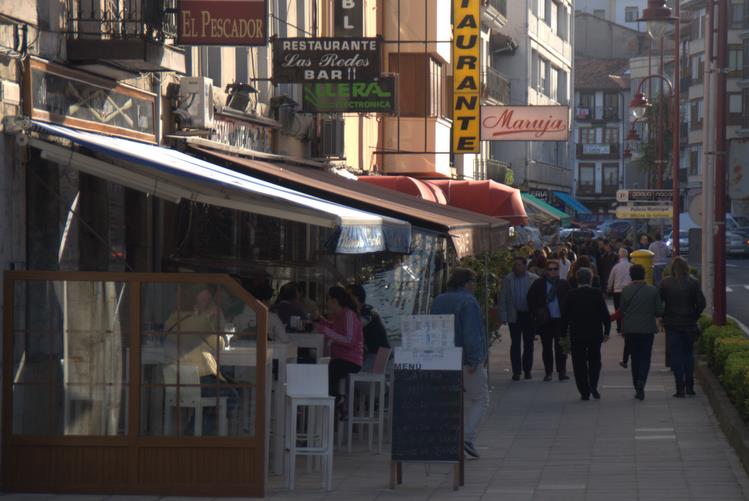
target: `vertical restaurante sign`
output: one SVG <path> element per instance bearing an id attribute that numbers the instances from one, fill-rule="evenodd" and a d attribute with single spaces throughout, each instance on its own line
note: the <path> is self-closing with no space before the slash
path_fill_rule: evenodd
<path id="1" fill-rule="evenodd" d="M 334 0 L 334 37 L 363 37 L 363 6 L 364 0 Z"/>
<path id="2" fill-rule="evenodd" d="M 453 53 L 453 104 L 452 147 L 453 153 L 478 153 L 480 149 L 479 124 L 480 118 L 480 19 L 480 0 L 454 0 Z"/>
<path id="3" fill-rule="evenodd" d="M 267 0 L 179 0 L 178 15 L 178 45 L 209 45 L 262 46 L 267 45 Z"/>
<path id="4" fill-rule="evenodd" d="M 481 140 L 532 141 L 564 141 L 568 140 L 569 116 L 569 108 L 565 106 L 482 106 L 481 111 Z"/>
<path id="5" fill-rule="evenodd" d="M 372 82 L 380 76 L 380 54 L 382 42 L 380 38 L 284 38 L 273 40 L 273 72 L 272 79 L 274 83 L 348 82 Z"/>

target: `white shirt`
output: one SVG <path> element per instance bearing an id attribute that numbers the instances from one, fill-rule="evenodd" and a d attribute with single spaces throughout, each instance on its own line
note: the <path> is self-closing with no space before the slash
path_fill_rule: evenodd
<path id="1" fill-rule="evenodd" d="M 621 293 L 624 287 L 631 283 L 631 278 L 629 274 L 629 270 L 632 266 L 630 262 L 627 258 L 620 258 L 619 262 L 613 267 L 609 276 L 607 290 L 616 293 Z"/>
<path id="2" fill-rule="evenodd" d="M 268 312 L 268 340 L 287 344 L 290 340 L 286 332 L 285 326 L 278 315 L 273 312 Z M 245 305 L 241 313 L 234 317 L 233 322 L 237 330 L 237 333 L 241 333 L 246 330 L 254 331 L 256 327 L 256 312 L 247 305 Z"/>
<path id="3" fill-rule="evenodd" d="M 559 277 L 566 280 L 570 270 L 571 266 L 571 261 L 565 259 L 565 260 L 560 259 L 558 260 L 559 266 Z"/>

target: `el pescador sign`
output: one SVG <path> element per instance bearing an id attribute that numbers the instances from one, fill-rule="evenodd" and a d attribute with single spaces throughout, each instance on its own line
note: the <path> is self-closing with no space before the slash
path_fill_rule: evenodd
<path id="1" fill-rule="evenodd" d="M 272 79 L 274 83 L 350 82 L 372 82 L 380 76 L 380 55 L 382 42 L 380 38 L 284 38 L 273 40 L 273 72 Z"/>
<path id="2" fill-rule="evenodd" d="M 568 140 L 569 118 L 569 108 L 565 106 L 483 106 L 481 110 L 481 140 L 527 141 L 564 141 Z"/>
<path id="3" fill-rule="evenodd" d="M 397 107 L 395 77 L 381 77 L 378 81 L 370 82 L 317 83 L 304 85 L 303 96 L 303 111 L 307 113 L 343 113 L 348 112 L 371 113 L 394 113 Z"/>
<path id="4" fill-rule="evenodd" d="M 267 0 L 179 0 L 178 9 L 178 45 L 253 46 L 262 46 L 267 45 Z"/>

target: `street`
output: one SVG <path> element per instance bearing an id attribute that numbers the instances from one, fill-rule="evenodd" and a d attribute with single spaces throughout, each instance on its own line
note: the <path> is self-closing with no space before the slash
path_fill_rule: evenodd
<path id="1" fill-rule="evenodd" d="M 745 259 L 727 259 L 726 284 L 727 308 L 728 314 L 736 318 L 745 325 L 749 325 L 749 309 L 747 306 L 749 303 L 749 260 Z"/>

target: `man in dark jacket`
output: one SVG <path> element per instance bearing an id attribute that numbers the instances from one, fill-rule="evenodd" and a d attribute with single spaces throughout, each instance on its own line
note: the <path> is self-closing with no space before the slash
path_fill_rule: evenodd
<path id="1" fill-rule="evenodd" d="M 576 277 L 579 287 L 570 291 L 567 303 L 567 307 L 563 315 L 563 333 L 569 331 L 573 368 L 577 387 L 581 395 L 581 400 L 589 400 L 590 395 L 597 399 L 601 398 L 597 387 L 601 369 L 601 343 L 608 340 L 611 326 L 610 315 L 601 290 L 591 287 L 592 279 L 592 272 L 586 268 L 581 268 L 576 273 Z"/>
<path id="2" fill-rule="evenodd" d="M 687 261 L 681 257 L 675 257 L 671 266 L 672 274 L 661 282 L 659 290 L 660 296 L 664 303 L 663 323 L 666 331 L 670 355 L 670 364 L 675 377 L 676 389 L 674 397 L 683 398 L 685 394 L 694 395 L 694 378 L 693 343 L 698 330 L 696 322 L 707 304 L 698 282 L 689 275 L 689 267 Z"/>
<path id="3" fill-rule="evenodd" d="M 563 351 L 560 344 L 560 337 L 562 333 L 562 314 L 565 310 L 568 296 L 570 290 L 567 281 L 559 278 L 559 263 L 555 260 L 549 260 L 546 264 L 543 278 L 536 280 L 529 289 L 527 300 L 535 328 L 541 338 L 542 344 L 542 356 L 546 375 L 543 381 L 551 381 L 555 361 L 560 382 L 570 378 L 566 374 L 566 355 Z"/>

